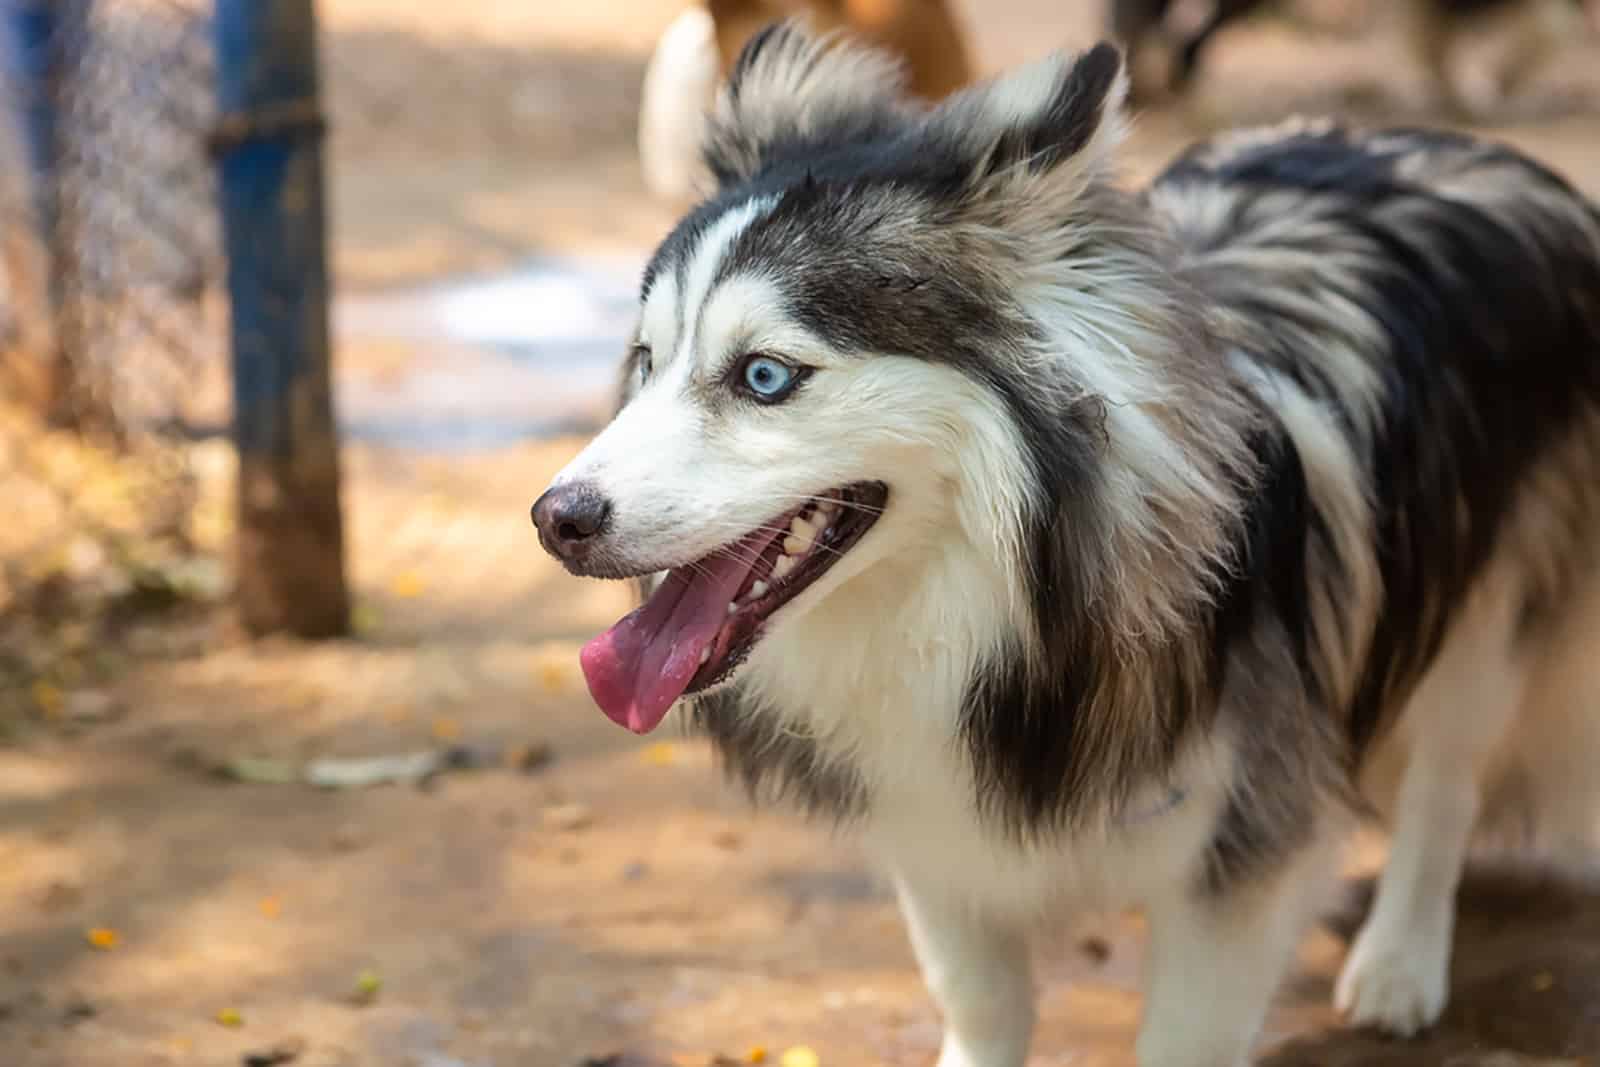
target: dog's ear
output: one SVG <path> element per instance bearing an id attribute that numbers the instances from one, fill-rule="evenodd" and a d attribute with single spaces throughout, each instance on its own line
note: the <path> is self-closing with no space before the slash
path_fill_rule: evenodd
<path id="1" fill-rule="evenodd" d="M 993 208 L 1064 212 L 1094 178 L 1106 175 L 1125 130 L 1124 106 L 1129 82 L 1120 51 L 1104 42 L 1075 57 L 1058 54 L 952 96 L 929 116 L 930 132 L 943 143 L 952 144 L 967 162 L 973 204 Z"/>
<path id="2" fill-rule="evenodd" d="M 710 114 L 703 148 L 705 161 L 721 187 L 753 177 L 778 159 L 804 158 L 809 145 L 867 141 L 890 134 L 900 126 L 906 111 L 903 67 L 891 55 L 833 34 L 814 35 L 800 18 L 774 22 L 755 34 L 740 52 Z"/>

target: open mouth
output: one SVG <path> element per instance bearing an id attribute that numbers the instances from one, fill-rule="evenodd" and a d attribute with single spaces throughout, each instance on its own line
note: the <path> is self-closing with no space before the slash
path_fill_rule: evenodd
<path id="1" fill-rule="evenodd" d="M 767 619 L 825 574 L 865 533 L 882 513 L 889 489 L 881 482 L 864 482 L 823 493 L 709 555 L 671 570 L 645 603 L 585 646 L 579 658 L 592 697 L 609 718 L 634 732 L 644 734 L 656 727 L 676 700 L 720 681 L 739 665 L 761 637 Z"/>

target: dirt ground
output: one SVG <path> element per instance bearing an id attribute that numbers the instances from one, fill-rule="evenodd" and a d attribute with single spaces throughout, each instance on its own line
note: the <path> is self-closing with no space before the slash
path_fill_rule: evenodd
<path id="1" fill-rule="evenodd" d="M 916 975 L 892 901 L 854 850 L 780 814 L 749 812 L 696 742 L 633 740 L 592 709 L 575 671 L 575 646 L 626 610 L 625 589 L 568 579 L 538 551 L 526 517 L 531 498 L 581 441 L 568 439 L 463 455 L 352 448 L 346 462 L 351 575 L 358 601 L 356 638 L 321 646 L 237 641 L 218 614 L 199 613 L 134 628 L 118 648 L 133 661 L 114 683 L 0 751 L 0 1064 L 22 1067 L 153 1067 L 291 1062 L 297 1067 L 554 1067 L 704 1064 L 717 1052 L 747 1062 L 806 1046 L 824 1066 L 932 1064 L 940 1027 Z M 677 3 L 507 4 L 490 0 L 322 0 L 334 138 L 335 267 L 348 290 L 501 267 L 537 251 L 635 252 L 663 232 L 671 212 L 645 198 L 631 151 L 642 63 Z M 1270 1023 L 1263 1064 L 1455 1067 L 1600 1063 L 1600 888 L 1481 865 L 1462 892 L 1453 1004 L 1444 1025 L 1422 1042 L 1394 1043 L 1338 1030 L 1327 1001 L 1359 895 L 1310 936 Z M 1267 27 L 1229 35 L 1190 108 L 1142 117 L 1130 149 L 1130 175 L 1146 175 L 1184 139 L 1219 124 L 1350 105 L 1416 122 L 1404 54 L 1385 41 L 1298 37 Z M 1033 1067 L 1129 1066 L 1137 1012 L 1138 922 L 1113 916 L 1067 935 L 1041 965 L 1041 1025 Z M 1562 56 L 1495 132 L 1519 142 L 1600 195 L 1600 116 L 1583 106 L 1600 48 Z M 414 785 L 327 791 L 297 784 L 223 781 L 220 765 L 268 778 L 305 760 L 404 753 L 451 744 L 514 756 Z M 1057 0 L 970 1 L 966 8 L 983 63 L 991 68 L 1093 35 L 1089 15 Z M 405 374 L 406 354 L 349 345 L 341 378 Z M 209 493 L 227 491 L 226 455 L 206 465 Z M 1352 856 L 1352 876 L 1371 866 L 1378 846 L 1366 841 Z"/>

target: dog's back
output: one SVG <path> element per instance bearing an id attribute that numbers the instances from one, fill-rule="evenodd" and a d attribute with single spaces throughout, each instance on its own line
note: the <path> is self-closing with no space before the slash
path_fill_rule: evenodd
<path id="1" fill-rule="evenodd" d="M 1382 730 L 1387 712 L 1414 686 L 1471 587 L 1498 556 L 1520 574 L 1519 625 L 1530 635 L 1563 613 L 1576 581 L 1593 569 L 1600 522 L 1600 213 L 1558 176 L 1506 148 L 1439 131 L 1397 130 L 1358 134 L 1336 126 L 1298 123 L 1274 130 L 1239 134 L 1193 149 L 1156 180 L 1148 199 L 1168 216 L 1182 250 L 1182 268 L 1212 306 L 1225 336 L 1273 381 L 1293 383 L 1350 438 L 1354 473 L 1371 497 L 1378 583 L 1385 597 L 1351 707 L 1350 733 L 1358 749 Z"/>
<path id="2" fill-rule="evenodd" d="M 1387 816 L 1396 840 L 1377 906 L 1345 969 L 1337 999 L 1357 1020 L 1406 1034 L 1432 1021 L 1444 1004 L 1450 926 L 1425 914 L 1450 893 L 1473 833 L 1504 830 L 1571 855 L 1593 849 L 1600 826 L 1600 670 L 1594 654 L 1600 619 L 1600 212 L 1554 174 L 1506 148 L 1447 133 L 1403 130 L 1358 135 L 1332 125 L 1300 125 L 1230 137 L 1192 150 L 1157 180 L 1147 196 L 1180 244 L 1180 269 L 1198 290 L 1303 461 L 1310 499 L 1308 589 L 1312 642 L 1368 800 Z"/>

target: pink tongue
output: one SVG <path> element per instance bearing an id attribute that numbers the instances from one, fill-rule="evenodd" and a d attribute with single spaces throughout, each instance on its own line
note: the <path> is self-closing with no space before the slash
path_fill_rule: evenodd
<path id="1" fill-rule="evenodd" d="M 685 690 L 699 668 L 701 652 L 711 647 L 728 614 L 727 606 L 735 598 L 756 561 L 777 534 L 762 533 L 694 565 L 673 571 L 645 604 L 584 646 L 579 659 L 592 698 L 611 720 L 641 735 L 654 729 Z"/>

